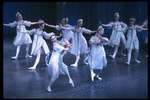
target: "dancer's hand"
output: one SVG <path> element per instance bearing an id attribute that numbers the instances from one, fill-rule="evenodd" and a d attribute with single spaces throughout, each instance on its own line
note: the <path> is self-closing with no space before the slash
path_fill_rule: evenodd
<path id="1" fill-rule="evenodd" d="M 59 36 L 61 37 L 63 34 L 61 32 Z"/>

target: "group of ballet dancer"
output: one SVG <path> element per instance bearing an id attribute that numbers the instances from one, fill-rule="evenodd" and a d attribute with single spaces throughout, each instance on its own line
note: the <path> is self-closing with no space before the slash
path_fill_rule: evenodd
<path id="1" fill-rule="evenodd" d="M 72 26 L 68 24 L 68 18 L 64 18 L 61 20 L 61 24 L 54 26 L 56 25 L 50 25 L 46 23 L 42 20 L 40 20 L 37 22 L 33 22 L 27 21 L 22 19 L 22 15 L 18 12 L 16 14 L 17 21 L 7 24 L 2 24 L 5 26 L 16 27 L 17 34 L 13 42 L 14 45 L 17 46 L 16 52 L 16 56 L 10 58 L 14 59 L 18 59 L 18 57 L 20 50 L 21 45 L 26 44 L 26 53 L 25 57 L 28 58 L 32 57 L 33 54 L 37 57 L 33 66 L 28 68 L 29 69 L 36 69 L 37 66 L 40 60 L 40 55 L 43 53 L 47 54 L 46 55 L 46 63 L 48 70 L 48 71 L 51 76 L 51 78 L 48 84 L 47 91 L 51 92 L 51 86 L 57 78 L 58 78 L 59 74 L 67 74 L 67 75 L 69 79 L 69 83 L 74 87 L 74 83 L 70 76 L 67 65 L 63 63 L 63 56 L 68 52 L 69 52 L 77 57 L 76 58 L 75 63 L 70 65 L 71 66 L 77 67 L 80 57 L 81 53 L 82 54 L 86 55 L 84 62 L 85 64 L 89 64 L 90 68 L 91 75 L 91 79 L 93 82 L 95 77 L 99 80 L 103 80 L 99 76 L 99 75 L 101 71 L 107 64 L 106 54 L 103 45 L 107 45 L 114 47 L 114 54 L 109 56 L 114 59 L 117 53 L 120 42 L 124 42 L 121 50 L 121 54 L 122 56 L 126 56 L 127 55 L 123 54 L 123 51 L 126 47 L 128 50 L 128 55 L 126 64 L 130 65 L 130 62 L 132 49 L 135 49 L 135 60 L 137 63 L 141 63 L 137 59 L 139 48 L 139 43 L 138 39 L 136 35 L 136 31 L 148 30 L 147 28 L 143 28 L 143 27 L 147 27 L 148 23 L 146 19 L 142 26 L 136 25 L 134 25 L 134 24 L 136 20 L 135 18 L 130 18 L 129 21 L 129 26 L 122 22 L 119 22 L 119 13 L 115 13 L 114 15 L 115 21 L 108 24 L 102 24 L 101 20 L 99 22 L 101 26 L 98 27 L 97 30 L 93 31 L 90 30 L 82 27 L 83 21 L 82 19 L 78 19 L 78 20 L 75 26 Z M 48 33 L 44 31 L 43 31 L 45 26 L 52 27 L 50 28 L 54 28 L 57 30 L 62 30 L 62 34 L 59 35 L 61 36 L 55 36 L 55 33 L 52 32 Z M 104 27 L 112 28 L 112 32 L 111 36 L 109 41 L 108 38 L 101 36 L 104 34 L 104 30 L 103 26 Z M 82 34 L 83 34 L 83 32 L 87 34 L 96 33 L 95 35 L 90 38 L 89 42 L 90 46 L 88 48 L 88 44 L 86 40 Z M 43 36 L 47 39 L 49 39 L 53 42 L 52 46 L 53 46 L 52 50 L 49 50 L 49 49 L 46 42 L 43 38 Z M 33 24 L 37 24 L 40 26 L 37 28 L 35 28 L 31 30 L 26 30 L 26 26 L 35 25 Z M 31 55 L 29 55 L 29 49 L 31 42 L 32 44 Z M 29 35 L 33 35 L 34 33 L 33 43 Z M 124 34 L 127 30 L 127 42 L 124 35 Z M 62 35 L 62 39 L 59 41 L 56 39 L 61 37 Z M 97 68 L 97 72 L 93 71 Z M 148 42 L 148 38 L 147 38 L 146 42 L 147 43 Z"/>

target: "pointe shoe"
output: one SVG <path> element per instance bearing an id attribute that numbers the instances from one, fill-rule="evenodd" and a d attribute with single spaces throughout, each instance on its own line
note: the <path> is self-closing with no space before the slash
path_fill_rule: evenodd
<path id="1" fill-rule="evenodd" d="M 91 80 L 94 81 L 94 79 L 95 73 L 93 73 L 95 72 L 91 73 Z"/>
<path id="2" fill-rule="evenodd" d="M 127 55 L 122 53 L 120 54 L 125 57 Z"/>
<path id="3" fill-rule="evenodd" d="M 11 57 L 11 58 L 16 60 L 17 59 L 19 58 L 17 57 Z"/>
<path id="4" fill-rule="evenodd" d="M 130 65 L 130 62 L 126 62 L 127 65 Z"/>
<path id="5" fill-rule="evenodd" d="M 115 57 L 116 56 L 110 55 L 109 56 L 114 59 Z"/>
<path id="6" fill-rule="evenodd" d="M 32 56 L 27 54 L 26 56 L 25 54 L 25 58 L 31 58 Z"/>
<path id="7" fill-rule="evenodd" d="M 35 69 L 37 68 L 33 66 L 34 67 L 27 68 L 30 70 Z"/>
<path id="8" fill-rule="evenodd" d="M 47 89 L 48 92 L 52 92 L 50 86 L 48 86 Z"/>
<path id="9" fill-rule="evenodd" d="M 70 79 L 69 82 L 72 86 L 73 87 L 74 87 L 74 83 L 72 79 Z"/>
<path id="10" fill-rule="evenodd" d="M 134 61 L 138 63 L 140 63 L 140 61 L 136 59 Z"/>
<path id="11" fill-rule="evenodd" d="M 97 74 L 96 77 L 98 80 L 102 80 L 102 78 L 100 78 Z"/>
<path id="12" fill-rule="evenodd" d="M 77 64 L 73 64 L 69 65 L 72 66 L 77 67 Z"/>
<path id="13" fill-rule="evenodd" d="M 88 64 L 86 61 L 83 61 L 83 64 L 89 65 Z"/>

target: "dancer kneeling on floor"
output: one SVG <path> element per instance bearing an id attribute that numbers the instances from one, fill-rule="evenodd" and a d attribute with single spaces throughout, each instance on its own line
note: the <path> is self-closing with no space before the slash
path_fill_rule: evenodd
<path id="1" fill-rule="evenodd" d="M 88 63 L 90 66 L 91 76 L 91 80 L 94 81 L 94 79 L 95 75 L 97 79 L 101 80 L 103 79 L 99 77 L 99 75 L 101 71 L 96 74 L 95 74 L 93 70 L 95 69 L 102 70 L 107 64 L 106 54 L 104 49 L 103 44 L 106 45 L 110 42 L 109 41 L 107 38 L 100 36 L 103 35 L 104 31 L 104 30 L 101 25 L 100 27 L 99 25 L 96 35 L 91 37 L 89 41 L 90 46 L 91 44 L 91 49 L 89 55 Z"/>

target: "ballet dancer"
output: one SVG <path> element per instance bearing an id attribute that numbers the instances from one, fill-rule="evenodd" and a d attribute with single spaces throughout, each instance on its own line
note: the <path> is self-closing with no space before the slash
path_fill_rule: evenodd
<path id="1" fill-rule="evenodd" d="M 27 31 L 25 27 L 26 26 L 30 27 L 28 26 L 40 23 L 38 22 L 33 22 L 27 21 L 22 19 L 22 15 L 18 12 L 16 14 L 17 21 L 14 21 L 13 23 L 5 24 L 2 25 L 6 26 L 10 26 L 12 28 L 16 26 L 18 26 L 16 28 L 17 34 L 13 42 L 14 45 L 17 46 L 16 53 L 17 54 L 13 57 L 10 58 L 14 59 L 18 59 L 18 57 L 20 50 L 21 45 L 26 44 L 26 53 L 25 57 L 28 58 L 28 57 L 32 57 L 32 56 L 28 54 L 30 45 L 32 42 L 31 38 L 30 38 L 29 34 L 24 34 L 19 32 L 18 30 L 23 31 Z"/>
<path id="2" fill-rule="evenodd" d="M 135 49 L 134 61 L 138 63 L 141 63 L 139 62 L 141 61 L 137 60 L 139 49 L 139 41 L 136 34 L 138 33 L 135 31 L 141 32 L 143 30 L 147 30 L 147 28 L 143 28 L 142 26 L 134 25 L 134 24 L 136 20 L 135 18 L 130 18 L 129 21 L 129 25 L 127 31 L 128 29 L 127 36 L 127 40 L 126 47 L 128 51 L 127 61 L 126 64 L 129 65 L 130 65 L 131 56 L 132 50 L 133 49 Z M 118 30 L 117 30 L 115 31 L 120 31 Z"/>
<path id="3" fill-rule="evenodd" d="M 69 20 L 68 18 L 63 18 L 61 21 L 61 25 L 59 22 L 59 25 L 53 26 L 55 25 L 50 25 L 46 23 L 45 25 L 56 29 L 57 30 L 62 30 L 62 35 L 63 33 L 61 41 L 63 41 L 65 39 L 69 41 L 70 43 L 71 41 L 73 36 L 73 32 L 70 30 L 65 30 L 60 28 L 63 27 L 68 28 L 73 27 L 71 25 L 67 24 Z M 66 51 L 64 51 L 63 54 L 63 56 L 68 52 Z"/>
<path id="4" fill-rule="evenodd" d="M 115 57 L 118 51 L 118 48 L 121 40 L 123 43 L 123 45 L 121 50 L 121 54 L 122 56 L 126 56 L 127 55 L 123 54 L 124 48 L 125 50 L 126 41 L 125 37 L 123 33 L 125 33 L 127 28 L 127 25 L 125 23 L 121 22 L 119 22 L 119 13 L 115 13 L 114 15 L 115 21 L 113 22 L 108 23 L 110 24 L 102 24 L 101 20 L 100 22 L 99 20 L 100 24 L 101 25 L 105 27 L 108 27 L 109 29 L 113 27 L 112 33 L 110 37 L 109 45 L 113 47 L 115 47 L 114 50 L 114 54 L 112 55 L 108 55 L 112 58 L 116 58 Z M 115 26 L 115 29 L 120 30 L 122 31 L 118 31 L 114 30 L 114 28 Z"/>
<path id="5" fill-rule="evenodd" d="M 106 67 L 107 63 L 106 55 L 103 45 L 107 45 L 109 42 L 109 40 L 105 37 L 100 36 L 103 35 L 104 31 L 105 30 L 101 27 L 103 26 L 99 26 L 97 30 L 97 34 L 96 32 L 95 36 L 92 36 L 89 41 L 89 43 L 91 46 L 90 55 L 89 53 L 88 63 L 90 67 L 91 76 L 91 80 L 94 81 L 94 77 L 95 77 L 99 80 L 101 80 L 103 79 L 99 77 L 100 72 L 102 71 L 103 67 Z M 93 70 L 96 69 L 97 69 L 97 74 L 95 74 Z M 99 70 L 101 71 L 98 71 Z"/>
<path id="6" fill-rule="evenodd" d="M 34 35 L 34 37 L 32 46 L 31 55 L 36 55 L 36 59 L 34 65 L 31 67 L 27 69 L 36 69 L 37 66 L 39 62 L 40 58 L 40 56 L 43 50 L 44 50 L 45 54 L 48 54 L 49 53 L 49 49 L 46 42 L 43 38 L 43 35 L 46 39 L 50 39 L 51 36 L 55 34 L 52 32 L 48 34 L 47 32 L 43 31 L 44 29 L 44 21 L 42 20 L 40 20 L 39 24 L 39 28 L 35 29 L 35 28 L 31 30 L 29 30 L 25 32 L 21 31 L 21 33 L 27 33 L 31 35 L 35 34 Z"/>
<path id="7" fill-rule="evenodd" d="M 51 90 L 51 86 L 54 82 L 59 76 L 59 74 L 67 74 L 67 75 L 69 79 L 69 83 L 74 87 L 74 85 L 73 81 L 70 76 L 69 74 L 68 67 L 67 65 L 63 63 L 63 59 L 62 52 L 63 50 L 67 51 L 70 49 L 68 48 L 72 46 L 71 45 L 68 40 L 64 39 L 65 44 L 67 46 L 65 49 L 63 46 L 64 44 L 61 44 L 61 45 L 57 42 L 57 38 L 55 36 L 51 36 L 51 40 L 53 43 L 53 50 L 48 66 L 48 71 L 51 76 L 51 78 L 48 85 L 47 90 L 49 92 L 53 91 Z"/>
<path id="8" fill-rule="evenodd" d="M 148 20 L 146 20 L 143 22 L 143 25 L 141 25 L 142 27 L 148 27 Z M 144 42 L 145 42 L 145 44 L 148 44 L 148 34 L 147 34 L 147 36 Z M 146 58 L 148 58 L 148 54 L 146 55 Z M 148 32 L 147 33 L 148 33 Z M 148 45 L 147 45 L 148 46 Z"/>
<path id="9" fill-rule="evenodd" d="M 78 19 L 78 20 L 75 26 L 71 28 L 60 27 L 63 29 L 65 29 L 72 30 L 74 33 L 74 38 L 73 36 L 72 41 L 71 45 L 72 43 L 72 48 L 70 48 L 70 53 L 75 55 L 76 56 L 76 60 L 75 63 L 70 65 L 71 66 L 77 67 L 78 66 L 78 62 L 80 58 L 80 54 L 86 54 L 87 48 L 88 48 L 86 39 L 85 38 L 82 34 L 83 34 L 83 32 L 87 34 L 95 33 L 97 31 L 92 31 L 88 29 L 84 28 L 81 27 L 83 23 L 83 20 L 82 19 Z"/>

